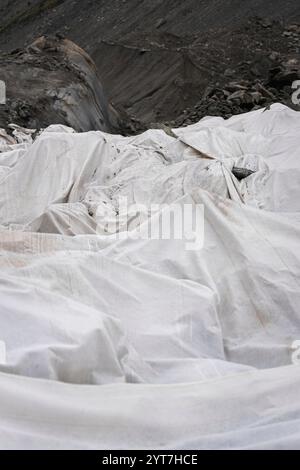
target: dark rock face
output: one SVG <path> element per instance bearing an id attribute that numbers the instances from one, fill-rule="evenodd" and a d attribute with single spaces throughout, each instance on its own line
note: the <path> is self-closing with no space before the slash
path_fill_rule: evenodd
<path id="1" fill-rule="evenodd" d="M 197 121 L 207 114 L 225 117 L 268 105 L 276 100 L 292 107 L 292 82 L 298 77 L 300 52 L 300 0 L 184 0 L 57 0 L 0 0 L 0 51 L 5 52 L 28 45 L 38 36 L 60 34 L 74 41 L 88 53 L 95 63 L 108 100 L 112 100 L 121 120 L 121 132 L 126 133 L 150 127 L 185 125 Z M 27 114 L 26 105 L 21 102 L 19 114 Z M 234 89 L 232 83 L 240 85 L 240 89 Z M 285 65 L 294 62 L 293 67 Z M 2 68 L 0 63 L 0 81 Z"/>
<path id="2" fill-rule="evenodd" d="M 41 37 L 23 51 L 16 51 L 0 59 L 1 79 L 6 82 L 7 92 L 7 104 L 0 107 L 0 127 L 5 127 L 12 122 L 28 128 L 41 128 L 54 123 L 64 124 L 72 127 L 77 131 L 101 130 L 109 132 L 118 132 L 126 128 L 126 116 L 122 117 L 107 100 L 97 73 L 95 65 L 87 53 L 67 39 Z"/>

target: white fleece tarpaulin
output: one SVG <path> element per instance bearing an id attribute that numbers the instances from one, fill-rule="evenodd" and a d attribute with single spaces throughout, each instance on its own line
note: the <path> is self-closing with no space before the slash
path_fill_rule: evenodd
<path id="1" fill-rule="evenodd" d="M 274 105 L 269 111 L 257 111 L 229 119 L 207 118 L 192 126 L 173 130 L 173 137 L 160 130 L 151 130 L 139 136 L 126 138 L 98 132 L 78 134 L 63 126 L 50 126 L 33 141 L 31 132 L 15 127 L 13 137 L 0 132 L 0 345 L 0 449 L 131 449 L 144 448 L 167 449 L 300 449 L 300 215 L 300 114 L 281 105 Z M 129 205 L 164 205 L 164 210 L 175 203 L 204 207 L 204 247 L 189 250 L 185 239 L 148 239 L 135 236 L 142 220 L 130 212 L 123 237 L 116 237 L 107 221 L 120 213 L 120 198 L 126 197 Z M 232 167 L 251 169 L 254 173 L 240 182 L 233 176 Z M 151 218 L 152 227 L 159 223 L 159 212 Z M 150 214 L 142 214 L 144 223 Z"/>

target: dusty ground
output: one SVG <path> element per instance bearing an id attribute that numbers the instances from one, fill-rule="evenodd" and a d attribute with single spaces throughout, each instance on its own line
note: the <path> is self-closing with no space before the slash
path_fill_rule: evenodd
<path id="1" fill-rule="evenodd" d="M 0 50 L 4 52 L 23 47 L 42 34 L 57 34 L 70 38 L 89 53 L 95 62 L 108 99 L 119 109 L 124 108 L 131 118 L 142 122 L 145 126 L 176 125 L 188 124 L 208 114 L 221 115 L 225 117 L 278 101 L 291 105 L 291 82 L 299 76 L 300 38 L 300 5 L 298 0 L 281 1 L 275 0 L 250 0 L 241 2 L 236 0 L 163 0 L 116 0 L 106 1 L 84 0 L 38 0 L 25 2 L 18 0 L 0 0 Z"/>

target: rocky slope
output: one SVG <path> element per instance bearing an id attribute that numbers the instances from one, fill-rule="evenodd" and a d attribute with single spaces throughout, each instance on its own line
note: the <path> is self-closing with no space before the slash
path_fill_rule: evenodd
<path id="1" fill-rule="evenodd" d="M 88 52 L 96 63 L 106 94 L 116 108 L 125 110 L 136 123 L 136 127 L 185 124 L 195 121 L 207 114 L 217 114 L 225 117 L 278 101 L 291 105 L 291 80 L 299 75 L 300 37 L 299 31 L 300 15 L 299 0 L 280 1 L 276 0 L 251 0 L 244 2 L 233 0 L 187 0 L 183 2 L 178 0 L 126 0 L 97 1 L 57 0 L 11 1 L 0 0 L 0 51 L 7 52 L 14 48 L 23 47 L 42 34 L 59 35 L 71 39 Z"/>
<path id="2" fill-rule="evenodd" d="M 88 54 L 72 42 L 65 39 L 41 37 L 25 49 L 0 58 L 1 79 L 7 84 L 7 103 L 0 106 L 0 127 L 7 128 L 9 124 L 13 122 L 26 128 L 43 128 L 53 123 L 64 124 L 72 127 L 79 132 L 99 129 L 108 132 L 128 132 L 126 120 L 112 106 L 108 101 L 104 92 L 94 64 Z"/>

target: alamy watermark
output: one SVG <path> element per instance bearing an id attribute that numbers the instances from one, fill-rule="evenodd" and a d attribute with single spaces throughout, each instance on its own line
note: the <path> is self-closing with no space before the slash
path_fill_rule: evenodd
<path id="1" fill-rule="evenodd" d="M 292 85 L 292 89 L 295 90 L 292 95 L 292 103 L 295 105 L 300 105 L 300 80 L 296 80 L 298 81 L 294 81 Z"/>
<path id="2" fill-rule="evenodd" d="M 6 85 L 4 81 L 0 80 L 0 105 L 2 105 L 6 104 Z"/>
<path id="3" fill-rule="evenodd" d="M 292 363 L 295 365 L 300 365 L 300 340 L 295 340 L 297 341 L 294 341 L 291 347 L 291 348 L 294 352 L 292 354 Z"/>
<path id="4" fill-rule="evenodd" d="M 130 237 L 130 238 L 146 240 L 183 240 L 188 251 L 200 250 L 204 244 L 204 206 L 201 204 L 183 203 L 163 204 L 151 204 L 148 206 L 144 204 L 129 204 L 126 197 L 121 197 L 117 199 L 116 209 L 109 206 L 99 206 L 96 213 L 97 229 L 97 234 L 106 234 L 118 240 Z"/>

